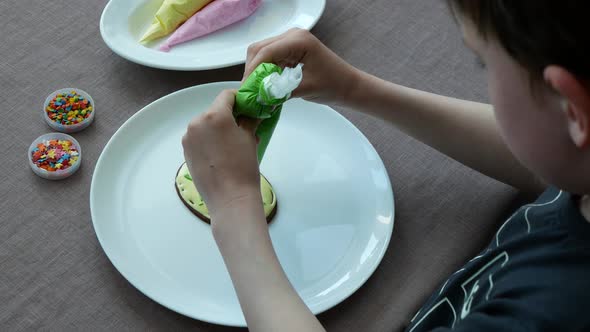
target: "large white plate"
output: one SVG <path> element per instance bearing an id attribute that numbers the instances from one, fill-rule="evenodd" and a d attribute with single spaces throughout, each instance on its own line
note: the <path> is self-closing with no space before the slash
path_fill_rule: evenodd
<path id="1" fill-rule="evenodd" d="M 110 140 L 99 159 L 93 177 L 90 196 L 91 213 L 96 234 L 106 254 L 124 277 L 147 296 L 167 307 L 182 314 L 208 322 L 236 326 L 245 326 L 245 321 L 230 279 L 208 226 L 190 213 L 177 196 L 174 185 L 176 171 L 183 161 L 181 138 L 190 119 L 207 108 L 222 89 L 239 87 L 237 81 L 198 86 L 179 91 L 152 103 L 129 119 Z M 288 101 L 260 169 L 274 186 L 278 199 L 278 212 L 270 228 L 271 237 L 280 261 L 296 290 L 315 314 L 337 305 L 359 288 L 375 270 L 384 255 L 392 233 L 394 218 L 393 194 L 387 173 L 379 156 L 367 139 L 347 120 L 329 107 L 300 100 Z"/>
<path id="2" fill-rule="evenodd" d="M 219 68 L 245 63 L 247 47 L 253 43 L 284 32 L 291 28 L 296 27 L 310 29 L 314 26 L 321 16 L 325 7 L 325 0 L 264 0 L 260 8 L 250 17 L 245 20 L 201 38 L 176 46 L 168 53 L 158 51 L 157 48 L 164 38 L 145 46 L 139 43 L 140 38 L 150 24 L 155 13 L 164 0 L 111 0 L 106 6 L 101 17 L 100 26 L 101 34 L 105 42 L 114 52 L 131 61 L 147 66 L 165 69 L 180 70 L 201 70 Z"/>

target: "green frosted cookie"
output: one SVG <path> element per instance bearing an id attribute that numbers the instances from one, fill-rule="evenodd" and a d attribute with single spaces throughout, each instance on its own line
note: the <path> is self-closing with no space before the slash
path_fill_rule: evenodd
<path id="1" fill-rule="evenodd" d="M 186 163 L 184 163 L 179 169 L 176 176 L 175 183 L 176 190 L 180 198 L 188 209 L 194 214 L 205 222 L 210 223 L 210 217 L 209 212 L 201 196 L 194 185 Z M 261 175 L 261 191 L 263 202 L 263 206 L 267 222 L 271 222 L 277 210 L 277 201 L 276 196 L 270 183 L 265 177 Z"/>

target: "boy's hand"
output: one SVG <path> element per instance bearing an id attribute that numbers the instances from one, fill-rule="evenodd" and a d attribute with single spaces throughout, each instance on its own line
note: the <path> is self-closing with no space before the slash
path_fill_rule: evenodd
<path id="1" fill-rule="evenodd" d="M 308 31 L 300 29 L 292 29 L 284 34 L 250 45 L 247 56 L 244 79 L 259 65 L 264 62 L 274 63 L 282 67 L 293 67 L 300 63 L 304 64 L 304 71 L 303 80 L 298 89 L 294 91 L 293 96 L 324 103 L 337 103 L 346 104 L 347 99 L 359 78 L 359 71 L 347 63 L 330 50 Z"/>
<path id="2" fill-rule="evenodd" d="M 212 232 L 232 280 L 249 328 L 253 331 L 271 331 L 284 330 L 287 325 L 291 331 L 325 331 L 293 288 L 281 267 L 273 248 L 264 214 L 260 188 L 260 179 L 256 148 L 255 130 L 259 122 L 249 119 L 238 119 L 239 126 L 232 115 L 236 91 L 226 90 L 218 96 L 208 111 L 192 120 L 182 140 L 185 158 L 194 182 L 208 207 L 211 217 Z"/>
<path id="3" fill-rule="evenodd" d="M 256 152 L 256 138 L 254 133 L 258 123 L 254 120 L 242 118 L 237 125 L 232 113 L 236 90 L 225 90 L 217 97 L 208 111 L 196 117 L 190 122 L 187 131 L 182 140 L 185 158 L 194 182 L 210 211 L 212 223 L 216 222 L 216 218 L 223 210 L 241 210 L 247 208 L 262 209 L 262 201 L 260 191 L 260 178 Z"/>

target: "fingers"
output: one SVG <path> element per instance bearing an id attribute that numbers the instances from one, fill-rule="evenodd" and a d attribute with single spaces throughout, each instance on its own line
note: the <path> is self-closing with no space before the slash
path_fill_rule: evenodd
<path id="1" fill-rule="evenodd" d="M 218 128 L 230 125 L 235 125 L 235 121 L 233 117 L 233 108 L 235 101 L 236 90 L 224 90 L 217 96 L 207 111 L 193 118 L 190 122 L 187 129 L 186 137 L 183 141 L 188 141 L 192 135 L 209 127 Z"/>
<path id="2" fill-rule="evenodd" d="M 244 117 L 240 117 L 237 119 L 237 123 L 239 127 L 252 134 L 254 134 L 257 128 L 262 120 Z"/>
<path id="3" fill-rule="evenodd" d="M 283 38 L 284 38 L 284 34 L 282 34 L 277 36 L 266 39 L 259 42 L 254 43 L 249 46 L 247 52 L 246 67 L 244 77 L 245 78 L 257 67 L 249 68 L 252 60 L 258 53 L 261 49 Z"/>
<path id="4" fill-rule="evenodd" d="M 186 136 L 190 136 L 190 133 L 200 131 L 207 128 L 215 128 L 215 130 L 234 130 L 230 128 L 240 128 L 251 135 L 253 135 L 261 121 L 260 119 L 254 119 L 246 117 L 241 117 L 236 120 L 233 114 L 233 106 L 235 102 L 235 98 L 236 90 L 223 90 L 216 98 L 208 111 L 194 118 L 189 125 Z"/>
<path id="5" fill-rule="evenodd" d="M 218 112 L 233 112 L 233 108 L 235 103 L 235 97 L 238 90 L 232 89 L 224 90 L 215 98 L 210 110 Z"/>
<path id="6" fill-rule="evenodd" d="M 214 125 L 220 125 L 232 123 L 236 123 L 235 122 L 233 114 L 233 110 L 235 102 L 235 96 L 238 90 L 224 90 L 217 96 L 208 111 L 204 115 L 207 121 Z"/>
<path id="7" fill-rule="evenodd" d="M 251 72 L 255 70 L 261 63 L 273 63 L 281 66 L 285 66 L 292 63 L 298 63 L 301 58 L 297 56 L 298 51 L 294 48 L 293 41 L 282 39 L 264 47 L 255 55 L 247 66 L 245 73 L 246 73 L 245 77 L 249 76 Z"/>
<path id="8" fill-rule="evenodd" d="M 283 67 L 288 66 L 292 67 L 301 61 L 305 53 L 303 41 L 309 32 L 305 30 L 294 28 L 280 35 L 251 45 L 248 49 L 247 59 L 243 79 L 247 78 L 255 69 L 259 64 L 266 62 L 274 63 Z"/>

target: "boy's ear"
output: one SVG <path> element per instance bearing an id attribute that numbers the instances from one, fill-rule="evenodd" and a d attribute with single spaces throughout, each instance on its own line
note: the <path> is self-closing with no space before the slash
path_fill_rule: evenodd
<path id="1" fill-rule="evenodd" d="M 562 105 L 562 110 L 567 119 L 569 134 L 574 144 L 579 148 L 586 148 L 590 147 L 590 88 L 568 71 L 561 66 L 550 65 L 544 69 L 544 80 L 563 98 Z"/>

